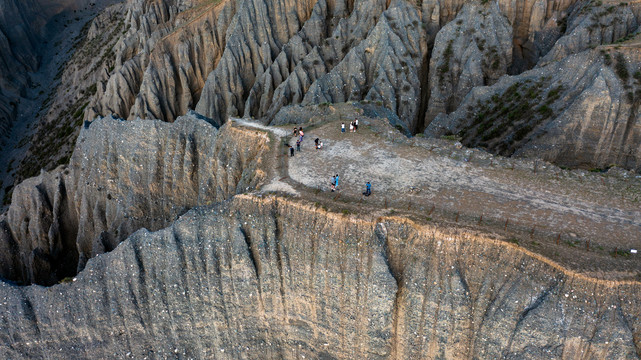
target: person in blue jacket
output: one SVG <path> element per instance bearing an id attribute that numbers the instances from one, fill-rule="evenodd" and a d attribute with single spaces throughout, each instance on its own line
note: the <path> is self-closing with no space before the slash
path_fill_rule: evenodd
<path id="1" fill-rule="evenodd" d="M 366 196 L 372 195 L 371 194 L 371 186 L 370 182 L 367 182 L 366 187 L 366 191 L 362 194 Z"/>
<path id="2" fill-rule="evenodd" d="M 337 190 L 338 188 L 339 180 L 339 176 L 337 173 L 335 176 L 335 186 Z"/>

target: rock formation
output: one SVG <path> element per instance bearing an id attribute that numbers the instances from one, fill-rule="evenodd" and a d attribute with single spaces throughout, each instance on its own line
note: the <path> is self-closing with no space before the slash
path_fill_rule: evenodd
<path id="1" fill-rule="evenodd" d="M 632 3 L 628 6 L 622 6 L 618 3 L 602 2 L 584 2 L 578 4 L 566 18 L 560 20 L 565 34 L 557 41 L 552 49 L 539 61 L 538 65 L 542 66 L 552 61 L 561 60 L 568 56 L 599 45 L 615 43 L 638 29 L 638 20 L 636 15 L 641 11 L 638 3 Z"/>
<path id="2" fill-rule="evenodd" d="M 506 73 L 512 59 L 512 29 L 506 18 L 500 12 L 497 5 L 493 4 L 488 6 L 472 3 L 467 3 L 458 14 L 455 20 L 449 23 L 438 33 L 430 62 L 428 87 L 430 93 L 426 123 L 430 123 L 438 113 L 449 113 L 455 110 L 463 99 L 473 87 L 493 84 Z"/>
<path id="3" fill-rule="evenodd" d="M 524 230 L 531 213 L 523 203 L 546 191 L 545 184 L 531 182 L 530 193 L 517 197 L 475 191 L 485 184 L 500 184 L 502 193 L 511 195 L 513 184 L 477 180 L 480 176 L 530 173 L 530 168 L 505 170 L 508 160 L 478 150 L 464 149 L 398 134 L 454 135 L 465 145 L 507 156 L 536 157 L 570 167 L 607 168 L 613 165 L 641 172 L 641 56 L 635 33 L 641 20 L 640 5 L 582 0 L 509 0 L 470 2 L 462 0 L 125 0 L 108 7 L 86 25 L 74 42 L 74 53 L 58 71 L 27 155 L 20 165 L 21 176 L 35 175 L 14 188 L 11 205 L 0 219 L 0 358 L 293 358 L 350 359 L 480 358 L 641 358 L 641 286 L 634 258 L 626 258 L 622 281 L 590 278 L 602 266 L 620 254 L 620 242 L 595 242 L 613 247 L 593 256 L 603 262 L 580 274 L 536 252 L 535 228 Z M 306 129 L 321 131 L 323 120 L 341 122 L 345 115 L 362 117 L 362 130 L 350 135 L 355 145 L 328 136 L 337 128 L 328 123 L 325 156 L 339 162 L 333 150 L 380 160 L 389 152 L 358 136 L 384 137 L 398 152 L 385 159 L 411 169 L 414 183 L 425 183 L 425 172 L 411 162 L 451 152 L 439 171 L 458 163 L 467 177 L 475 186 L 444 190 L 448 183 L 386 194 L 395 200 L 366 198 L 354 189 L 323 195 L 324 170 L 282 170 L 313 157 L 281 157 L 284 130 L 262 124 L 306 123 Z M 8 131 L 19 97 L 39 63 L 40 30 L 51 14 L 88 5 L 88 1 L 6 0 L 0 6 L 0 130 Z M 637 183 L 602 180 L 604 189 L 629 186 L 616 194 L 627 211 L 609 202 L 575 222 L 604 227 L 598 216 L 616 216 L 624 231 L 635 226 Z M 446 198 L 435 213 L 446 213 L 464 190 L 477 201 L 508 203 L 499 215 L 474 218 L 463 212 L 434 222 L 424 204 Z M 566 191 L 555 210 L 588 208 L 598 201 L 573 205 L 572 191 Z M 528 250 L 515 239 L 496 240 L 510 233 L 529 232 Z M 367 177 L 355 170 L 342 178 L 343 187 Z M 557 178 L 546 183 L 561 183 L 559 168 L 536 176 Z M 397 182 L 389 167 L 377 170 L 377 176 Z M 231 116 L 256 117 L 260 122 L 228 121 Z M 513 206 L 519 218 L 498 219 Z M 471 167 L 488 162 L 488 173 Z M 367 209 L 352 217 L 349 207 Z"/>
<path id="4" fill-rule="evenodd" d="M 641 148 L 641 130 L 638 113 L 641 78 L 641 67 L 638 48 L 603 46 L 593 50 L 588 50 L 542 67 L 524 73 L 518 76 L 504 78 L 492 87 L 475 88 L 457 110 L 448 116 L 438 116 L 425 131 L 429 135 L 436 136 L 447 133 L 461 135 L 466 145 L 486 147 L 493 151 L 506 155 L 532 155 L 567 166 L 596 167 L 604 168 L 614 165 L 640 170 Z"/>
<path id="5" fill-rule="evenodd" d="M 133 232 L 142 227 L 154 230 L 167 226 L 178 216 L 191 207 L 225 199 L 237 193 L 255 188 L 264 178 L 265 174 L 261 168 L 261 157 L 268 140 L 263 134 L 240 133 L 227 126 L 219 131 L 206 122 L 191 115 L 179 118 L 174 125 L 158 121 L 125 121 L 109 118 L 95 121 L 81 132 L 76 149 L 69 165 L 27 180 L 15 188 L 10 208 L 0 221 L 1 271 L 2 278 L 29 283 L 51 284 L 82 269 L 89 258 L 113 249 Z"/>
<path id="6" fill-rule="evenodd" d="M 639 284 L 596 281 L 574 274 L 514 246 L 458 231 L 421 226 L 398 218 L 358 220 L 280 198 L 263 198 L 241 195 L 219 206 L 194 209 L 166 229 L 153 233 L 140 229 L 110 253 L 91 259 L 83 272 L 70 283 L 49 287 L 18 287 L 0 283 L 2 330 L 0 334 L 0 352 L 3 358 L 44 357 L 89 358 L 286 358 L 365 358 L 382 359 L 441 358 L 639 358 L 641 354 L 641 308 Z"/>
<path id="7" fill-rule="evenodd" d="M 420 133 L 441 113 L 446 115 L 456 110 L 472 88 L 493 84 L 505 73 L 515 76 L 534 67 L 541 67 L 592 47 L 620 40 L 636 31 L 641 13 L 636 3 L 624 4 L 583 0 L 470 2 L 455 0 L 410 2 L 402 0 L 329 1 L 325 0 L 288 3 L 281 0 L 252 0 L 230 1 L 129 0 L 106 9 L 91 23 L 70 64 L 64 68 L 61 84 L 45 108 L 46 113 L 32 144 L 56 144 L 49 152 L 33 148 L 19 173 L 30 176 L 45 168 L 68 161 L 81 121 L 114 114 L 127 119 L 154 118 L 170 122 L 194 108 L 220 125 L 230 116 L 256 117 L 267 123 L 273 122 L 280 111 L 290 106 L 349 101 L 373 102 L 391 109 L 399 119 L 397 123 L 408 133 Z M 53 141 L 50 134 L 63 137 L 63 141 Z"/>

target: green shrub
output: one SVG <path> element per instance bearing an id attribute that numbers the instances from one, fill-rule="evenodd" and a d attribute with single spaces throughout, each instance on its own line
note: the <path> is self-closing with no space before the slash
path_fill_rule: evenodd
<path id="1" fill-rule="evenodd" d="M 622 53 L 617 53 L 616 58 L 615 72 L 623 81 L 627 82 L 629 78 L 629 74 L 626 63 L 626 60 Z"/>

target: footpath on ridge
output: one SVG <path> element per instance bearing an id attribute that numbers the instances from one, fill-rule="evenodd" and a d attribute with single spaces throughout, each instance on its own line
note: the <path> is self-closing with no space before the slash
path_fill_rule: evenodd
<path id="1" fill-rule="evenodd" d="M 630 249 L 641 249 L 641 182 L 636 174 L 619 169 L 603 175 L 580 170 L 565 170 L 539 160 L 501 158 L 480 150 L 463 148 L 453 139 L 406 138 L 384 119 L 364 116 L 357 109 L 346 104 L 333 105 L 335 118 L 317 119 L 310 113 L 310 120 L 301 124 L 305 134 L 300 150 L 291 158 L 287 144 L 296 146 L 292 132 L 294 125 L 275 127 L 235 118 L 233 126 L 245 126 L 271 131 L 278 140 L 273 147 L 272 180 L 260 190 L 264 193 L 275 192 L 304 199 L 317 206 L 348 215 L 375 218 L 381 216 L 404 216 L 416 222 L 475 231 L 523 247 L 588 276 L 608 280 L 641 280 L 641 262 L 638 254 L 631 254 Z M 330 192 L 331 177 L 337 173 L 340 178 L 337 192 Z M 357 132 L 349 132 L 349 122 L 358 116 L 360 124 Z M 372 196 L 363 196 L 367 180 L 372 183 Z M 323 149 L 317 150 L 313 144 L 316 137 L 323 142 Z M 343 121 L 347 132 L 339 131 Z"/>

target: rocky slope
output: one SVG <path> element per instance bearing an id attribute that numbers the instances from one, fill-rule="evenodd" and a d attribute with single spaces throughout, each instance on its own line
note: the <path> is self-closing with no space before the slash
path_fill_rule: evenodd
<path id="1" fill-rule="evenodd" d="M 567 271 L 550 262 L 511 245 L 457 231 L 421 226 L 398 218 L 356 219 L 280 198 L 261 198 L 241 195 L 217 207 L 193 209 L 168 228 L 158 232 L 138 231 L 111 253 L 94 258 L 72 283 L 50 287 L 18 287 L 0 283 L 2 330 L 0 334 L 0 352 L 4 358 L 42 358 L 47 357 L 84 358 L 124 357 L 142 358 L 368 358 L 379 359 L 436 358 L 525 358 L 532 359 L 599 358 L 638 359 L 641 355 L 641 309 L 639 284 L 595 281 Z"/>
<path id="2" fill-rule="evenodd" d="M 170 122 L 193 108 L 222 125 L 230 115 L 261 118 L 266 124 L 286 115 L 292 105 L 306 105 L 348 101 L 372 102 L 386 107 L 396 113 L 393 122 L 409 133 L 421 132 L 439 115 L 463 110 L 461 103 L 473 88 L 493 84 L 505 74 L 516 76 L 532 68 L 556 69 L 546 66 L 592 47 L 615 42 L 636 32 L 641 14 L 638 4 L 580 0 L 469 2 L 455 0 L 411 2 L 400 0 L 329 1 L 325 0 L 288 3 L 277 0 L 220 1 L 216 0 L 129 0 L 104 10 L 86 29 L 86 37 L 79 39 L 74 59 L 63 69 L 61 84 L 43 109 L 45 114 L 32 143 L 37 144 L 20 166 L 18 180 L 68 160 L 81 121 L 114 114 L 125 119 L 154 118 Z M 591 138 L 580 140 L 590 152 L 601 152 L 599 145 Z M 578 163 L 592 167 L 601 166 L 586 154 Z M 543 158 L 554 159 L 555 155 L 544 153 Z"/>
<path id="3" fill-rule="evenodd" d="M 430 123 L 438 113 L 449 113 L 455 110 L 463 99 L 473 87 L 492 84 L 505 74 L 512 61 L 512 28 L 509 22 L 500 12 L 497 5 L 484 6 L 474 3 L 467 3 L 458 14 L 455 21 L 450 22 L 438 33 L 430 62 L 428 87 L 430 92 L 426 122 Z"/>
<path id="4" fill-rule="evenodd" d="M 493 151 L 506 155 L 530 155 L 568 166 L 594 167 L 605 168 L 616 165 L 641 171 L 640 155 L 641 129 L 638 115 L 641 74 L 640 52 L 638 48 L 604 46 L 568 57 L 563 60 L 524 73 L 518 76 L 504 78 L 493 86 L 474 89 L 457 110 L 448 116 L 441 115 L 431 123 L 426 131 L 429 135 L 460 134 L 465 145 L 486 147 Z"/>
<path id="5" fill-rule="evenodd" d="M 0 138 L 0 148 L 4 143 L 5 138 L 16 115 L 18 98 L 24 94 L 25 87 L 29 84 L 28 73 L 37 69 L 39 65 L 39 60 L 37 50 L 39 44 L 42 40 L 40 31 L 47 21 L 39 1 L 35 0 L 7 0 L 0 3 L 0 129 L 2 134 Z"/>
<path id="6" fill-rule="evenodd" d="M 0 218 L 1 276 L 6 279 L 29 283 L 51 284 L 82 269 L 89 258 L 113 249 L 133 232 L 142 227 L 154 230 L 167 226 L 179 215 L 192 207 L 226 199 L 234 194 L 252 189 L 263 181 L 265 174 L 261 168 L 263 154 L 268 139 L 263 133 L 239 132 L 228 126 L 219 131 L 207 122 L 190 115 L 180 118 L 174 125 L 156 121 L 140 121 L 125 122 L 110 118 L 95 121 L 83 129 L 69 165 L 27 180 L 16 187 L 8 212 Z"/>
<path id="7" fill-rule="evenodd" d="M 639 3 L 632 3 L 628 5 L 612 2 L 585 2 L 577 4 L 567 16 L 561 20 L 561 27 L 565 28 L 564 35 L 557 41 L 552 49 L 539 61 L 538 65 L 542 66 L 556 60 L 561 60 L 568 56 L 599 45 L 614 43 L 637 31 L 641 8 Z"/>

